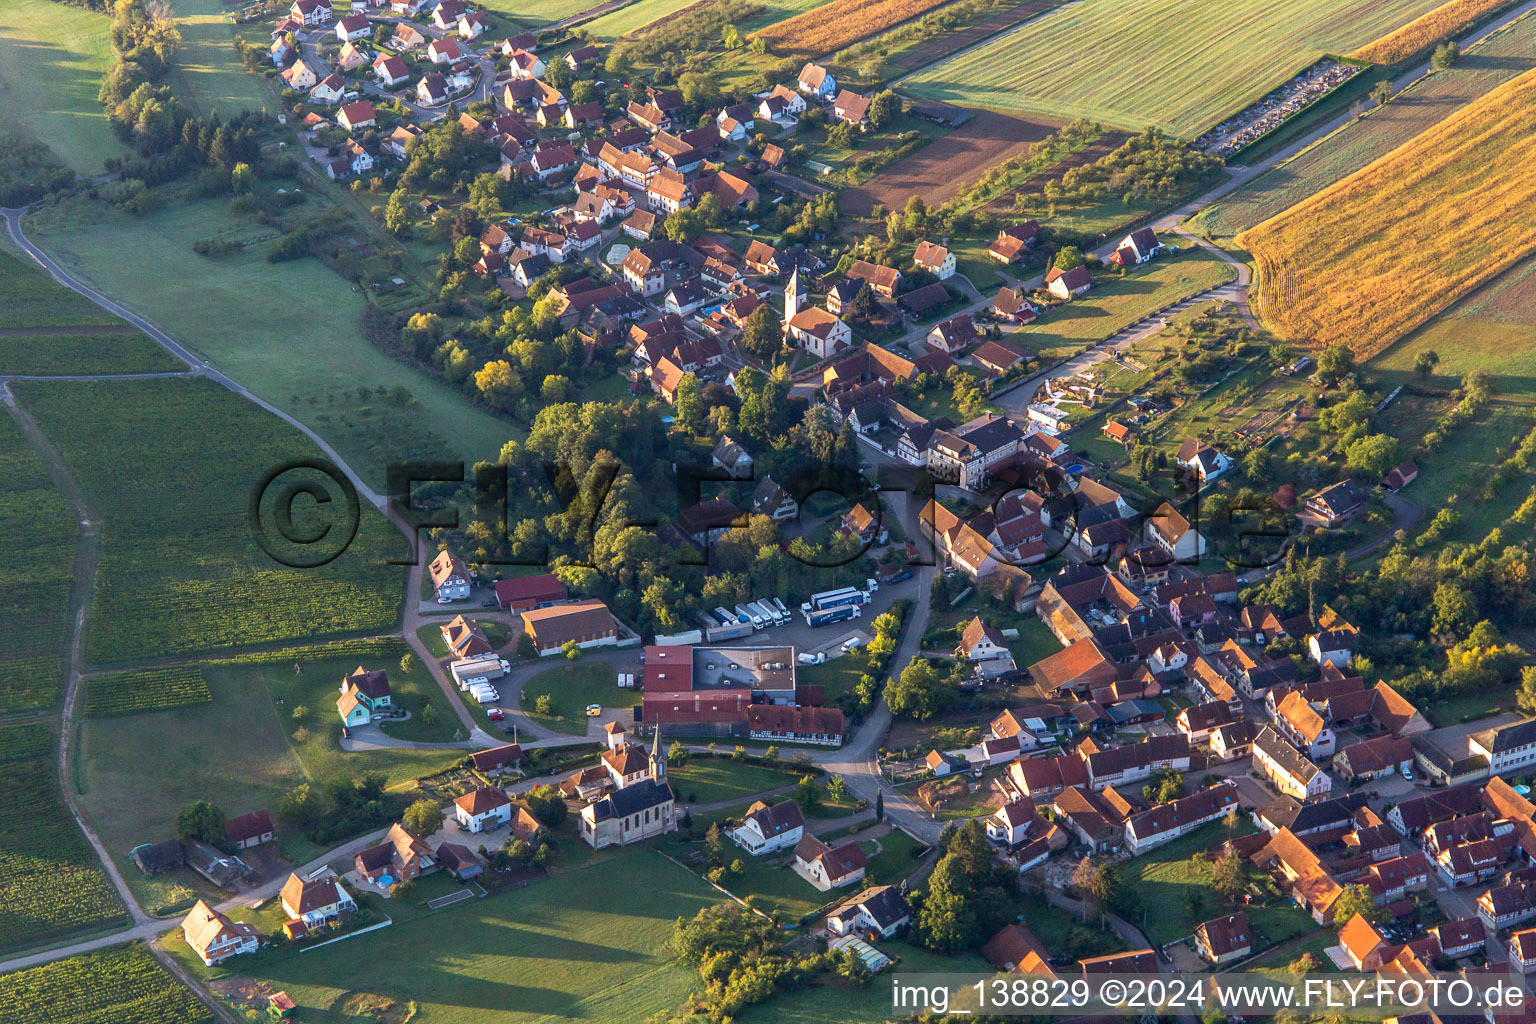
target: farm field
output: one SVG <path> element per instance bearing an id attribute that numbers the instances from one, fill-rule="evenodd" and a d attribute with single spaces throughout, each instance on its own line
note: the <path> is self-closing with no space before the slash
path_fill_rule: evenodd
<path id="1" fill-rule="evenodd" d="M 355 543 L 334 561 L 315 569 L 291 569 L 277 563 L 255 543 L 247 503 L 265 473 L 319 454 L 309 441 L 261 409 L 209 380 L 157 380 L 14 384 L 13 390 L 67 459 L 95 510 L 102 515 L 102 555 L 94 586 L 86 656 L 90 663 L 102 665 L 240 646 L 393 629 L 400 611 L 401 568 L 386 564 L 399 540 L 384 518 L 365 506 Z M 303 531 L 326 527 L 316 504 L 295 505 Z M 291 472 L 281 478 L 291 483 L 305 475 Z M 99 444 L 103 436 L 117 439 L 110 447 Z"/>
<path id="2" fill-rule="evenodd" d="M 160 1024 L 206 1024 L 216 1019 L 210 1010 L 168 972 L 138 942 L 101 950 L 0 976 L 0 1005 L 7 1007 L 8 1024 L 141 1024 L 150 1020 Z"/>
<path id="3" fill-rule="evenodd" d="M 234 37 L 241 28 L 248 42 L 260 46 L 270 41 L 259 22 L 237 28 L 229 20 L 229 7 L 219 0 L 168 0 L 183 40 L 176 52 L 173 70 L 167 81 L 178 97 L 199 114 L 205 116 L 215 111 L 225 118 L 243 111 L 277 106 L 274 95 L 261 78 L 246 71 L 234 51 Z"/>
<path id="4" fill-rule="evenodd" d="M 30 446 L 10 413 L 0 413 L 0 569 L 7 582 L 4 599 L 0 601 L 0 714 L 53 706 L 62 682 L 65 628 L 76 543 L 76 522 L 67 503 L 55 487 L 42 460 Z"/>
<path id="5" fill-rule="evenodd" d="M 846 216 L 867 217 L 875 204 L 882 204 L 889 210 L 902 209 L 910 196 L 919 195 L 930 208 L 940 205 L 974 183 L 990 166 L 1027 152 L 1031 145 L 1048 136 L 1057 126 L 1055 122 L 1033 120 L 989 110 L 978 110 L 969 121 L 945 135 L 942 144 L 930 144 L 889 166 L 859 186 L 845 191 L 839 196 L 839 207 Z"/>
<path id="6" fill-rule="evenodd" d="M 832 0 L 832 2 L 759 30 L 754 37 L 766 41 L 776 55 L 814 57 L 835 52 L 940 6 L 948 0 Z"/>
<path id="7" fill-rule="evenodd" d="M 12 951 L 122 921 L 126 915 L 122 902 L 59 795 L 53 765 L 44 752 L 22 760 L 0 762 L 0 952 Z"/>
<path id="8" fill-rule="evenodd" d="M 651 23 L 692 5 L 695 0 L 636 0 L 636 1 L 591 21 L 582 27 L 598 39 L 618 39 L 635 34 Z M 587 3 L 579 10 L 594 4 Z"/>
<path id="9" fill-rule="evenodd" d="M 172 666 L 124 673 L 109 673 L 91 677 L 86 682 L 82 713 L 88 716 L 103 717 L 209 702 L 212 698 L 201 672 L 194 666 Z"/>
<path id="10" fill-rule="evenodd" d="M 101 80 L 113 59 L 109 38 L 111 21 L 107 16 L 45 0 L 8 0 L 0 6 L 0 94 L 5 100 L 0 118 L 30 137 L 47 145 L 70 168 L 85 175 L 100 173 L 105 160 L 129 152 L 112 134 L 97 98 Z"/>
<path id="11" fill-rule="evenodd" d="M 485 0 L 482 5 L 486 9 L 500 14 L 530 28 L 565 20 L 590 8 L 598 5 L 598 0 Z"/>
<path id="12" fill-rule="evenodd" d="M 607 708 L 626 708 L 639 703 L 639 690 L 618 690 L 616 683 L 616 672 L 611 665 L 596 662 L 557 666 L 538 673 L 524 685 L 521 695 L 521 707 L 530 717 L 552 729 L 576 735 L 586 735 L 588 719 L 584 711 L 587 706 L 595 703 Z M 549 715 L 541 715 L 534 712 L 535 701 L 542 695 L 550 695 L 552 708 Z"/>
<path id="13" fill-rule="evenodd" d="M 1385 412 L 1385 429 L 1393 430 L 1410 445 L 1416 445 L 1453 400 L 1417 394 L 1422 388 L 1452 390 L 1464 374 L 1476 369 L 1489 373 L 1494 395 L 1481 411 L 1447 438 L 1436 452 L 1419 455 L 1420 477 L 1405 493 L 1407 498 L 1434 509 L 1449 495 L 1459 495 L 1460 525 L 1445 533 L 1445 540 L 1476 543 L 1497 525 L 1511 543 L 1531 535 L 1531 527 L 1505 522 L 1529 492 L 1532 477 L 1522 473 L 1493 496 L 1483 498 L 1483 482 L 1508 452 L 1512 439 L 1529 431 L 1536 408 L 1536 312 L 1536 259 L 1527 259 L 1435 318 L 1370 361 L 1367 369 L 1380 377 L 1385 388 L 1405 384 L 1409 390 Z M 1424 351 L 1435 351 L 1442 360 L 1427 380 L 1413 371 L 1414 359 Z M 1497 703 L 1498 693 L 1479 694 L 1483 703 Z"/>
<path id="14" fill-rule="evenodd" d="M 1057 5 L 1050 0 L 993 0 L 989 3 L 978 3 L 971 15 L 964 14 L 965 4 L 948 4 L 916 22 L 904 24 L 838 52 L 831 59 L 835 69 L 862 81 L 857 70 L 870 61 L 878 61 L 884 80 L 894 83 L 923 67 L 947 58 L 991 36 L 1022 23 Z M 948 26 L 939 31 L 927 30 L 922 25 L 930 19 L 942 19 Z"/>
<path id="15" fill-rule="evenodd" d="M 1352 57 L 1380 64 L 1393 64 L 1425 51 L 1439 42 L 1451 38 L 1479 20 L 1510 4 L 1510 0 L 1449 0 L 1449 1 L 1396 30 L 1348 55 Z"/>
<path id="16" fill-rule="evenodd" d="M 163 372 L 182 372 L 187 368 L 182 362 L 142 333 L 130 330 L 122 332 L 111 331 L 71 333 L 56 332 L 14 333 L 0 332 L 0 373 L 28 375 L 61 375 Z"/>
<path id="17" fill-rule="evenodd" d="M 1356 47 L 1435 7 L 1435 0 L 1310 0 L 1278 6 L 1255 0 L 1129 0 L 1085 0 L 1051 13 L 974 50 L 913 76 L 905 85 L 913 95 L 1064 119 L 1087 117 L 1116 127 L 1139 131 L 1151 123 L 1187 139 L 1252 102 L 1324 53 Z"/>
<path id="18" fill-rule="evenodd" d="M 1526 16 L 1510 24 L 1477 46 L 1466 51 L 1451 68 L 1436 72 L 1399 93 L 1389 104 L 1375 108 L 1295 156 L 1239 187 L 1193 219 L 1194 228 L 1215 237 L 1229 237 L 1279 214 L 1410 140 L 1500 85 L 1536 67 L 1536 17 Z"/>
<path id="19" fill-rule="evenodd" d="M 1010 340 L 1041 354 L 1063 355 L 1076 352 L 1090 342 L 1102 340 L 1168 304 L 1192 294 L 1213 288 L 1235 278 L 1235 270 L 1202 248 L 1192 247 L 1172 258 L 1158 260 L 1119 279 L 1105 277 L 1086 295 L 1067 304 L 1051 308 L 1037 321 L 1005 336 Z"/>
<path id="20" fill-rule="evenodd" d="M 1254 309 L 1280 337 L 1320 346 L 1349 343 L 1360 357 L 1374 354 L 1531 253 L 1536 222 L 1536 184 L 1526 176 L 1490 176 L 1476 169 L 1519 165 L 1536 151 L 1536 70 L 1498 88 L 1401 147 L 1290 210 L 1237 236 L 1237 244 L 1252 252 L 1258 269 Z"/>
<path id="21" fill-rule="evenodd" d="M 364 300 L 352 285 L 311 259 L 273 264 L 266 261 L 266 243 L 248 245 L 242 253 L 213 262 L 192 252 L 193 243 L 228 225 L 227 204 L 216 200 L 174 202 L 140 219 L 108 205 L 79 196 L 28 217 L 28 235 L 67 270 L 146 317 L 240 383 L 319 432 L 376 488 L 382 489 L 387 464 L 415 459 L 494 460 L 503 442 L 519 433 L 516 426 L 475 408 L 456 391 L 399 362 L 370 345 L 359 328 Z M 380 401 L 357 402 L 353 396 L 359 387 L 406 387 L 416 402 L 405 409 Z M 152 251 L 153 259 L 123 260 L 113 254 L 125 251 Z M 196 289 L 164 289 L 165 280 L 197 280 Z M 311 204 L 328 202 L 323 186 L 311 184 Z"/>
<path id="22" fill-rule="evenodd" d="M 352 995 L 366 993 L 415 1003 L 423 1019 L 451 1020 L 457 1024 L 532 1024 L 560 1019 L 611 1022 L 642 1020 L 679 1004 L 700 982 L 697 973 L 673 962 L 662 949 L 677 917 L 688 917 L 721 899 L 704 881 L 649 850 L 637 850 L 624 857 L 599 861 L 530 886 L 487 899 L 466 901 L 434 913 L 422 914 L 357 940 L 304 953 L 281 949 L 247 958 L 229 971 L 203 969 L 200 963 L 183 958 L 201 977 L 247 973 L 294 998 L 304 1019 L 324 1019 Z"/>
<path id="23" fill-rule="evenodd" d="M 56 283 L 30 260 L 0 250 L 0 374 L 58 375 L 145 372 L 177 372 L 187 369 L 183 363 L 146 336 L 78 294 Z"/>

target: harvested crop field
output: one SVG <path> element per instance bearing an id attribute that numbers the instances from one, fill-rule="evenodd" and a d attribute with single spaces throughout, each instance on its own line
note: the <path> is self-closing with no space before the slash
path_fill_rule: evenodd
<path id="1" fill-rule="evenodd" d="M 1392 64 L 1422 52 L 1442 41 L 1448 39 L 1485 17 L 1511 4 L 1514 0 L 1452 0 L 1389 34 L 1353 52 L 1348 56 L 1381 64 Z"/>
<path id="2" fill-rule="evenodd" d="M 978 110 L 970 120 L 942 138 L 883 170 L 861 186 L 847 190 L 840 197 L 839 207 L 845 215 L 867 217 L 875 204 L 883 204 L 888 210 L 903 207 L 911 195 L 919 195 L 929 207 L 943 203 L 977 180 L 991 166 L 1027 151 L 1029 147 L 1054 131 L 1058 124 L 989 110 Z"/>
<path id="3" fill-rule="evenodd" d="M 756 33 L 755 37 L 764 40 L 778 57 L 795 55 L 813 57 L 835 52 L 937 8 L 950 0 L 832 0 L 832 2 L 769 26 Z"/>
<path id="4" fill-rule="evenodd" d="M 1302 152 L 1249 181 L 1200 214 L 1196 221 L 1202 231 L 1216 237 L 1229 237 L 1277 215 L 1396 148 L 1501 85 L 1536 67 L 1536 15 L 1515 21 L 1471 48 L 1450 68 L 1420 79 L 1384 106 L 1375 108 Z"/>
<path id="5" fill-rule="evenodd" d="M 1283 339 L 1316 345 L 1349 344 L 1361 357 L 1374 354 L 1536 250 L 1536 179 L 1524 173 L 1489 173 L 1489 168 L 1519 169 L 1536 161 L 1536 70 L 1504 85 L 1343 181 L 1236 238 L 1254 256 L 1259 272 L 1254 308 Z"/>
<path id="6" fill-rule="evenodd" d="M 1437 6 L 1434 0 L 1297 0 L 1283 5 L 1260 0 L 1080 0 L 910 78 L 905 88 L 917 96 L 1067 119 L 1089 118 L 1115 127 L 1138 131 L 1152 124 L 1186 139 L 1246 106 L 1324 54 L 1361 46 Z"/>

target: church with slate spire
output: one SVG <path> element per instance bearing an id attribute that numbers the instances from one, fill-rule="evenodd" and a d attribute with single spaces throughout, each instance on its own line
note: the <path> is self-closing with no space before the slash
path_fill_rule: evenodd
<path id="1" fill-rule="evenodd" d="M 583 840 L 596 849 L 614 845 L 627 845 L 675 830 L 675 797 L 667 778 L 667 756 L 658 727 L 644 772 L 630 770 L 632 766 L 638 768 L 642 747 L 632 742 L 622 743 L 604 755 L 610 774 L 616 775 L 614 788 L 597 800 L 584 806 L 579 813 L 579 831 Z"/>

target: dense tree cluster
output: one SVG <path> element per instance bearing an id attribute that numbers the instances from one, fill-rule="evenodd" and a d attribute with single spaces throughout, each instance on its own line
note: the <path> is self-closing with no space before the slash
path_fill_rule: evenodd
<path id="1" fill-rule="evenodd" d="M 924 946 L 941 953 L 951 954 L 977 947 L 1014 919 L 1017 890 L 1014 873 L 997 859 L 980 820 L 971 820 L 960 828 L 947 830 L 939 842 L 943 853 L 929 877 L 927 890 L 917 901 L 917 912 L 913 930 L 914 939 Z"/>

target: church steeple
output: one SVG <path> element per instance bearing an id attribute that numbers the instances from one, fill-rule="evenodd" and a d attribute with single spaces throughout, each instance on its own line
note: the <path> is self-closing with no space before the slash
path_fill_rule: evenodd
<path id="1" fill-rule="evenodd" d="M 805 294 L 801 287 L 798 272 L 798 264 L 792 271 L 785 289 L 784 302 L 784 321 L 787 325 L 800 310 L 801 304 L 805 297 Z"/>
<path id="2" fill-rule="evenodd" d="M 654 735 L 653 746 L 650 758 L 650 774 L 653 781 L 659 785 L 666 783 L 667 757 L 662 741 L 659 724 Z"/>

